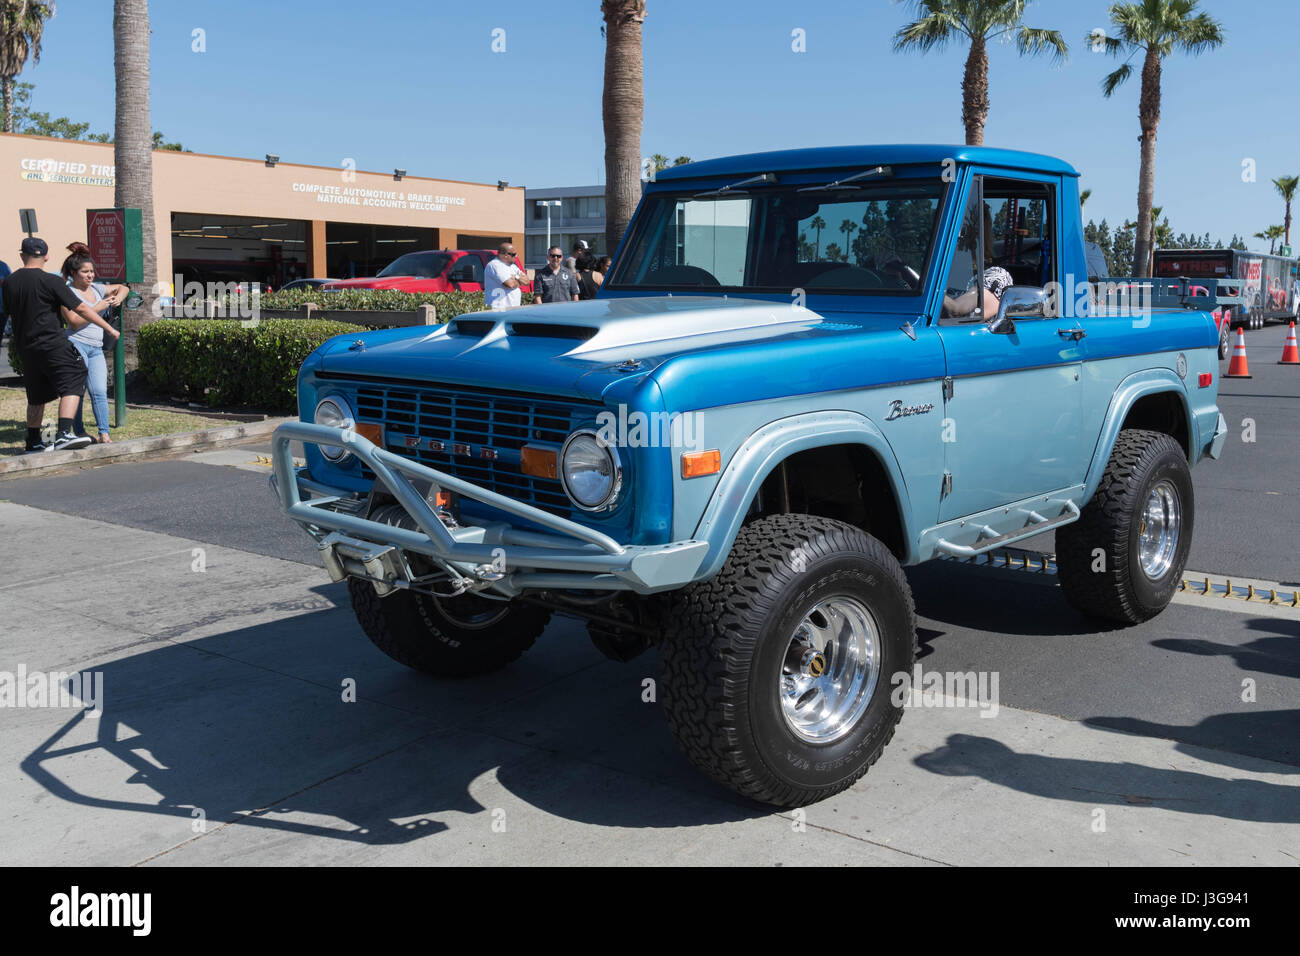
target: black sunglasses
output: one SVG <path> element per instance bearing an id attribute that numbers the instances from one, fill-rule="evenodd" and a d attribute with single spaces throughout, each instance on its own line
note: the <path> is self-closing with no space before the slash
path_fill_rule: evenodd
<path id="1" fill-rule="evenodd" d="M 562 258 L 562 254 L 548 254 L 548 258 Z"/>

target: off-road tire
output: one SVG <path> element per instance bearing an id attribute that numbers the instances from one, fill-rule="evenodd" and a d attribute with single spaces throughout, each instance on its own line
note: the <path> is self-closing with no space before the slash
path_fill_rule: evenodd
<path id="1" fill-rule="evenodd" d="M 1194 497 L 1189 467 L 1184 451 L 1174 438 L 1159 432 L 1132 429 L 1121 431 L 1098 489 L 1076 522 L 1060 529 L 1056 534 L 1059 580 L 1067 601 L 1086 615 L 1119 624 L 1134 624 L 1150 619 L 1165 608 L 1178 588 L 1190 549 L 1194 524 Z M 1139 558 L 1139 538 L 1145 506 L 1153 488 L 1166 479 L 1178 494 L 1181 525 L 1169 568 L 1154 581 L 1143 572 Z"/>
<path id="2" fill-rule="evenodd" d="M 880 541 L 842 521 L 789 513 L 761 519 L 742 528 L 722 570 L 713 578 L 681 590 L 661 646 L 664 670 L 663 701 L 670 730 L 692 764 L 717 782 L 754 801 L 785 807 L 806 805 L 845 790 L 867 772 L 894 734 L 904 703 L 892 679 L 897 672 L 910 673 L 916 654 L 916 618 L 909 586 L 896 559 Z M 878 680 L 865 708 L 846 735 L 825 745 L 800 739 L 785 722 L 779 692 L 783 662 L 796 626 L 817 603 L 838 595 L 851 597 L 865 607 L 875 621 L 881 655 Z"/>
<path id="3" fill-rule="evenodd" d="M 504 615 L 480 628 L 465 627 L 448 617 L 435 599 L 410 591 L 399 591 L 381 598 L 369 581 L 349 577 L 348 588 L 354 612 L 364 632 L 379 649 L 396 661 L 418 671 L 439 677 L 470 677 L 497 671 L 515 660 L 532 645 L 545 628 L 551 616 L 549 609 L 516 601 L 500 605 Z M 492 609 L 485 605 L 455 604 L 465 597 L 448 599 L 445 605 L 455 613 L 463 608 L 467 619 L 482 606 L 489 616 Z M 485 598 L 469 596 L 470 601 L 487 602 Z"/>

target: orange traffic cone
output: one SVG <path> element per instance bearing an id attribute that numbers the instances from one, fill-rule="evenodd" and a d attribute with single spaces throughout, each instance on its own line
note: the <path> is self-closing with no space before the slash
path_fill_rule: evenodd
<path id="1" fill-rule="evenodd" d="M 1244 330 L 1239 327 L 1237 340 L 1232 353 L 1228 371 L 1222 378 L 1252 378 L 1249 372 L 1245 347 Z"/>
<path id="2" fill-rule="evenodd" d="M 1300 365 L 1300 347 L 1298 347 L 1295 325 L 1295 321 L 1291 321 L 1288 336 L 1284 349 L 1282 357 L 1278 364 Z"/>

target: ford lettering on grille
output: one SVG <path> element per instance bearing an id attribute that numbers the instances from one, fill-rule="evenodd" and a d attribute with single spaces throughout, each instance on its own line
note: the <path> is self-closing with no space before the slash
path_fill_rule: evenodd
<path id="1" fill-rule="evenodd" d="M 573 508 L 558 480 L 522 473 L 520 450 L 525 444 L 559 447 L 573 430 L 593 421 L 601 405 L 522 397 L 450 386 L 424 386 L 416 388 L 358 382 L 355 386 L 357 420 L 382 424 L 388 449 L 513 498 L 567 515 Z"/>

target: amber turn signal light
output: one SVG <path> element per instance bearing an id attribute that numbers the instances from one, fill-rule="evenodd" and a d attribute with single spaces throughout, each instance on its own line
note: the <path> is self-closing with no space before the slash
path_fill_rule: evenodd
<path id="1" fill-rule="evenodd" d="M 682 479 L 686 479 L 716 474 L 720 471 L 721 463 L 720 450 L 715 449 L 701 452 L 685 453 L 681 456 Z"/>
<path id="2" fill-rule="evenodd" d="M 521 469 L 523 473 L 538 477 L 557 479 L 557 454 L 555 450 L 524 445 L 520 450 L 521 458 Z"/>
<path id="3" fill-rule="evenodd" d="M 384 443 L 383 430 L 382 425 L 375 423 L 356 423 L 354 426 L 354 432 L 370 441 L 379 448 L 384 448 Z"/>

